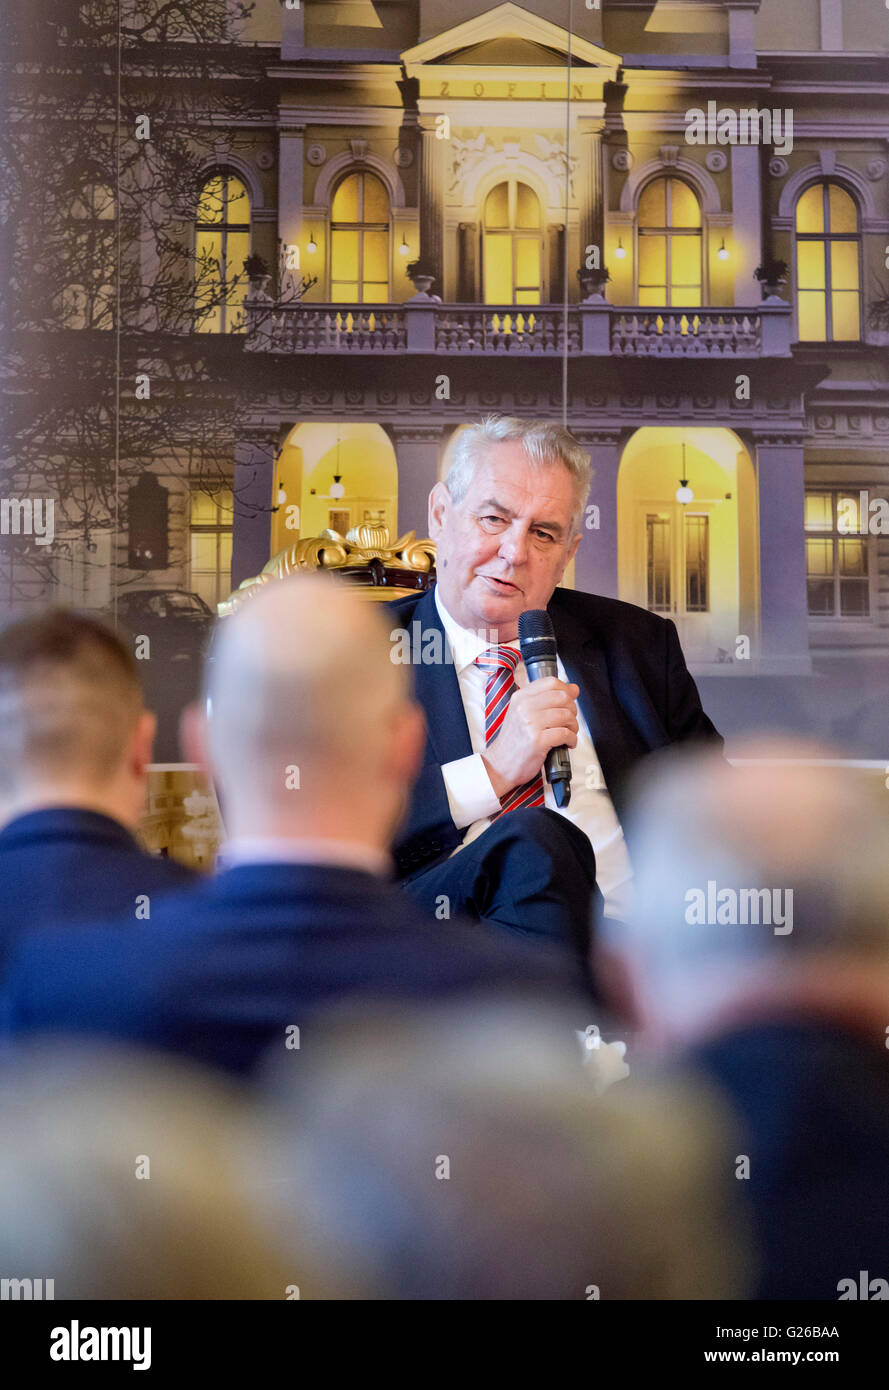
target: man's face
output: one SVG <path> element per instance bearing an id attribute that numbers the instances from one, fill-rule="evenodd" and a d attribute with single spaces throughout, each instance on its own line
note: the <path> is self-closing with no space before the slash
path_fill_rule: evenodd
<path id="1" fill-rule="evenodd" d="M 478 467 L 464 499 L 455 505 L 443 483 L 437 484 L 430 497 L 429 523 L 430 537 L 437 542 L 437 583 L 447 611 L 465 628 L 490 630 L 492 640 L 511 641 L 517 636 L 518 617 L 524 610 L 545 609 L 581 538 L 571 526 L 576 503 L 575 482 L 565 466 L 558 462 L 536 469 L 529 464 L 519 441 L 492 444 Z"/>

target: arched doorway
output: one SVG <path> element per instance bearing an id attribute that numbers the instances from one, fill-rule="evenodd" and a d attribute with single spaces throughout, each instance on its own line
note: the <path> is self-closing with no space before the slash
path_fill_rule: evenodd
<path id="1" fill-rule="evenodd" d="M 758 616 L 758 538 L 754 468 L 747 449 L 732 430 L 716 428 L 642 427 L 634 433 L 623 451 L 618 478 L 618 565 L 620 598 L 670 617 L 676 624 L 687 659 L 697 666 L 722 666 L 750 658 L 756 639 Z M 679 501 L 676 494 L 684 477 L 691 493 Z"/>
<path id="2" fill-rule="evenodd" d="M 368 520 L 386 524 L 393 539 L 397 528 L 398 481 L 396 457 L 391 440 L 380 425 L 373 423 L 333 422 L 305 422 L 292 428 L 281 453 L 274 482 L 271 554 L 276 554 L 300 536 L 313 536 L 330 527 L 344 534 L 347 530 Z M 340 477 L 343 495 L 338 497 L 335 477 Z"/>

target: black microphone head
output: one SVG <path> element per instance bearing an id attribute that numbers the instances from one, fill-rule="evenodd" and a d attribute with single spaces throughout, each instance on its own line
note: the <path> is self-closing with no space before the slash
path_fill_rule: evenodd
<path id="1" fill-rule="evenodd" d="M 526 664 L 531 661 L 546 659 L 555 661 L 557 653 L 556 639 L 551 618 L 546 610 L 529 610 L 520 614 L 518 622 L 518 636 L 522 658 Z"/>

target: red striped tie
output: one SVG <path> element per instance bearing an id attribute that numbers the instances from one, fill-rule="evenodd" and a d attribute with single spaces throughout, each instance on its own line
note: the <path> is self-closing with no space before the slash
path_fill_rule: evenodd
<path id="1" fill-rule="evenodd" d="M 520 657 L 519 651 L 505 645 L 497 645 L 489 648 L 476 658 L 475 664 L 487 672 L 485 695 L 485 737 L 486 747 L 492 743 L 499 733 L 512 695 L 517 688 L 514 676 Z M 545 804 L 542 772 L 538 772 L 533 779 L 511 790 L 501 798 L 501 811 L 498 815 L 526 806 L 537 807 Z"/>

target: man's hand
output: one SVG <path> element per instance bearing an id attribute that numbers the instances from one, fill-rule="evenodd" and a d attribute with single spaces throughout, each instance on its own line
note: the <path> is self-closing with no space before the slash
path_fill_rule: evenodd
<path id="1" fill-rule="evenodd" d="M 555 677 L 547 677 L 516 690 L 512 695 L 504 721 L 495 740 L 482 755 L 495 793 L 501 798 L 514 788 L 532 779 L 541 768 L 549 749 L 563 745 L 576 747 L 578 727 L 576 700 L 579 694 L 579 686 L 561 681 Z"/>

